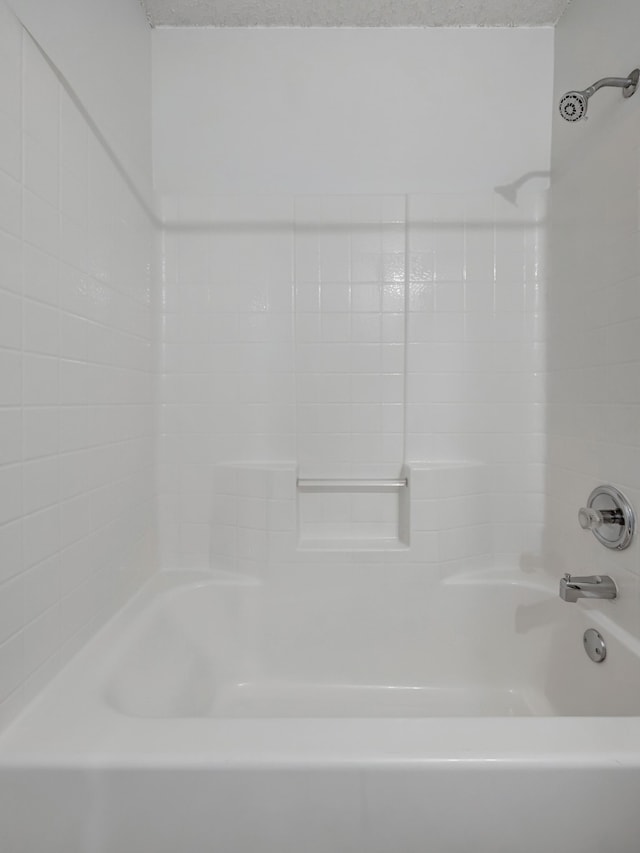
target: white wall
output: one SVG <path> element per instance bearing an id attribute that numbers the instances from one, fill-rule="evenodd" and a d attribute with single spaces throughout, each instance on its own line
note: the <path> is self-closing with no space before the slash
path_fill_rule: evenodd
<path id="1" fill-rule="evenodd" d="M 548 169 L 553 29 L 161 29 L 153 32 L 154 160 L 156 187 L 160 193 L 181 192 L 308 194 L 374 194 L 424 192 L 467 192 L 508 183 L 529 172 Z"/>
<path id="2" fill-rule="evenodd" d="M 26 703 L 118 606 L 154 566 L 153 455 L 151 272 L 153 237 L 150 221 L 110 158 L 29 36 L 0 0 L 0 727 Z"/>
<path id="3" fill-rule="evenodd" d="M 640 508 L 640 307 L 640 94 L 625 102 L 619 90 L 606 89 L 595 95 L 589 105 L 589 121 L 570 125 L 555 115 L 553 133 L 553 194 L 550 254 L 552 272 L 549 291 L 548 414 L 549 468 L 547 481 L 548 503 L 547 521 L 549 562 L 556 574 L 567 571 L 583 574 L 609 571 L 623 588 L 619 609 L 631 602 L 636 608 L 640 553 L 638 539 L 623 554 L 605 550 L 591 534 L 579 529 L 575 513 L 598 483 L 612 483 L 627 493 L 637 512 Z M 636 37 L 640 27 L 640 8 L 634 0 L 622 0 L 613 5 L 590 0 L 571 4 L 557 28 L 555 102 L 567 89 L 582 89 L 604 76 L 624 76 L 640 63 L 640 48 Z M 632 611 L 631 627 L 637 631 L 637 609 Z"/>
<path id="4" fill-rule="evenodd" d="M 50 3 L 39 0 L 8 0 L 8 4 L 48 54 L 74 90 L 140 190 L 147 196 L 151 188 L 151 34 L 141 4 L 135 0 L 56 0 Z"/>
<path id="5" fill-rule="evenodd" d="M 431 559 L 451 560 L 501 552 L 513 560 L 538 549 L 542 518 L 543 394 L 544 196 L 540 194 L 549 168 L 553 30 L 277 30 L 158 30 L 154 32 L 155 173 L 166 222 L 164 238 L 160 466 L 160 507 L 163 565 L 207 566 L 212 552 L 211 527 L 238 527 L 233 500 L 213 498 L 217 463 L 294 461 L 303 476 L 398 476 L 406 460 L 473 460 L 489 467 L 490 494 L 465 484 L 441 514 L 430 509 L 422 535 Z M 386 526 L 355 503 L 349 507 L 350 522 Z M 495 190 L 533 171 L 544 175 L 514 186 L 514 204 Z M 321 519 L 338 527 L 344 506 L 333 496 Z M 235 545 L 234 554 L 255 559 L 259 549 Z M 532 81 L 523 99 L 522 79 Z M 410 559 L 426 559 L 417 549 Z"/>

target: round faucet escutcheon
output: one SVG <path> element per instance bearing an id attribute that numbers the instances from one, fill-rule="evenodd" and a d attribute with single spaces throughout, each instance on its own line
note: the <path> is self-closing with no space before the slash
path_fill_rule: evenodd
<path id="1" fill-rule="evenodd" d="M 600 543 L 609 549 L 620 550 L 626 549 L 631 543 L 635 528 L 635 513 L 628 499 L 615 487 L 608 485 L 602 485 L 595 488 L 589 496 L 586 506 L 579 509 L 578 514 L 578 520 L 581 528 L 585 530 L 591 530 Z"/>

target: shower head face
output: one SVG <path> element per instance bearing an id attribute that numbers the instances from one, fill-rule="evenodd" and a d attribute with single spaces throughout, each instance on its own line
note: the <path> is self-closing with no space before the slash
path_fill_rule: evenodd
<path id="1" fill-rule="evenodd" d="M 565 121 L 572 122 L 578 121 L 586 117 L 588 99 L 584 92 L 576 91 L 571 91 L 562 96 L 559 105 L 559 110 L 562 117 Z"/>

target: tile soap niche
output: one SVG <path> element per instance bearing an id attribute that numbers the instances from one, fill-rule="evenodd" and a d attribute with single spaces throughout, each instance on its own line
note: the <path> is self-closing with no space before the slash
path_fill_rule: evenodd
<path id="1" fill-rule="evenodd" d="M 409 547 L 409 481 L 404 470 L 398 478 L 365 478 L 359 479 L 339 478 L 331 479 L 298 477 L 297 485 L 298 548 L 305 550 L 327 550 L 350 551 L 373 550 L 401 550 Z"/>

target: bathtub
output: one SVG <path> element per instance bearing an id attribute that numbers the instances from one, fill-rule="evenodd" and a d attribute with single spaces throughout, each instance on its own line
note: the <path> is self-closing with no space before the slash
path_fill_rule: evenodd
<path id="1" fill-rule="evenodd" d="M 562 603 L 555 582 L 540 574 L 491 569 L 452 575 L 435 583 L 422 566 L 356 567 L 347 585 L 339 569 L 284 571 L 265 582 L 223 574 L 159 574 L 80 654 L 0 739 L 0 850 L 7 853 L 405 853 L 638 853 L 640 849 L 640 643 L 619 624 L 620 602 Z M 586 627 L 596 627 L 607 641 L 607 660 L 595 665 L 584 652 L 582 637 Z"/>

